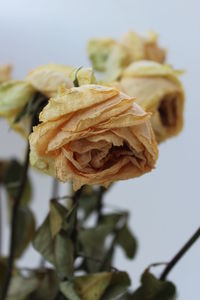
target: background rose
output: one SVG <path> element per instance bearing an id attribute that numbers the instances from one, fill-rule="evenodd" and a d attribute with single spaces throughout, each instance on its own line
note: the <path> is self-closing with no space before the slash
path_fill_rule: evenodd
<path id="1" fill-rule="evenodd" d="M 41 124 L 35 127 L 33 132 L 30 137 L 31 152 L 30 159 L 32 165 L 37 167 L 45 172 L 55 176 L 62 181 L 72 180 L 74 189 L 77 189 L 84 184 L 96 184 L 107 185 L 111 182 L 117 180 L 126 179 L 139 176 L 151 170 L 154 166 L 158 155 L 158 151 L 153 132 L 149 121 L 150 115 L 142 110 L 134 101 L 135 99 L 128 96 L 111 87 L 105 87 L 97 85 L 86 85 L 77 88 L 73 88 L 62 92 L 54 98 L 51 98 L 48 104 L 43 110 L 40 115 Z"/>
<path id="2" fill-rule="evenodd" d="M 151 60 L 163 63 L 165 59 L 166 54 L 165 50 L 160 48 L 157 43 L 157 33 L 149 32 L 146 38 L 143 37 L 133 31 L 130 31 L 122 36 L 119 41 L 115 40 L 111 38 L 101 38 L 91 39 L 88 43 L 88 53 L 94 69 L 101 72 L 104 72 L 105 78 L 106 80 L 111 81 L 115 80 L 119 78 L 123 69 L 127 67 L 131 63 L 135 61 L 142 60 Z"/>
<path id="3" fill-rule="evenodd" d="M 151 123 L 158 142 L 163 141 L 170 137 L 177 135 L 182 129 L 183 125 L 184 93 L 183 88 L 178 76 L 180 72 L 176 71 L 169 65 L 164 65 L 150 61 L 141 61 L 133 63 L 127 68 L 123 72 L 120 82 L 121 88 L 128 95 L 136 97 L 136 102 L 143 107 L 143 109 L 149 112 L 152 112 Z"/>
<path id="4" fill-rule="evenodd" d="M 10 79 L 11 77 L 12 66 L 10 65 L 0 65 L 0 83 Z"/>

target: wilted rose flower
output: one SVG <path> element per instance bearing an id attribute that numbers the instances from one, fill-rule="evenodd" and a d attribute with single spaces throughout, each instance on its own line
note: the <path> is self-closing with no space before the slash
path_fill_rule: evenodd
<path id="1" fill-rule="evenodd" d="M 148 33 L 146 38 L 143 37 L 139 35 L 135 32 L 133 31 L 129 31 L 129 32 L 123 35 L 120 41 L 126 48 L 128 52 L 130 59 L 131 63 L 132 62 L 140 60 L 150 60 L 162 63 L 165 61 L 166 53 L 166 51 L 158 46 L 157 41 L 157 34 L 153 32 Z"/>
<path id="2" fill-rule="evenodd" d="M 21 134 L 26 135 L 29 130 L 30 125 L 28 125 L 31 121 L 27 120 L 22 121 L 24 122 L 14 123 L 15 117 L 22 111 L 33 95 L 34 95 L 35 91 L 31 85 L 30 86 L 27 82 L 21 81 L 11 80 L 0 84 L 0 116 L 3 117 L 7 118 L 8 121 L 11 127 L 15 130 L 19 131 Z"/>
<path id="3" fill-rule="evenodd" d="M 77 70 L 70 66 L 61 65 L 55 64 L 50 64 L 46 65 L 40 66 L 30 72 L 26 78 L 26 81 L 30 83 L 35 89 L 48 97 L 48 98 L 53 97 L 57 94 L 59 88 L 62 86 L 69 88 L 73 87 L 74 76 Z M 77 73 L 77 79 L 79 85 L 87 84 L 96 82 L 93 72 L 92 68 L 80 68 Z"/>
<path id="4" fill-rule="evenodd" d="M 119 41 L 109 38 L 103 38 L 91 39 L 88 44 L 88 53 L 94 69 L 101 72 L 104 72 L 105 78 L 107 81 L 111 81 L 115 80 L 119 78 L 123 69 L 127 67 L 131 63 L 135 61 L 142 60 L 153 60 L 162 63 L 165 59 L 165 50 L 158 47 L 157 40 L 157 35 L 154 33 L 150 33 L 145 39 L 133 31 L 131 31 L 121 37 Z"/>
<path id="5" fill-rule="evenodd" d="M 10 65 L 0 65 L 0 83 L 1 83 L 10 79 L 11 77 L 12 66 Z"/>
<path id="6" fill-rule="evenodd" d="M 47 65 L 40 66 L 30 72 L 26 78 L 26 81 L 30 83 L 37 91 L 39 91 L 45 95 L 49 98 L 55 96 L 59 87 L 62 85 L 66 86 L 68 88 L 72 87 L 73 85 L 72 81 L 68 78 L 73 69 L 71 66 L 60 65 L 56 64 L 49 64 Z"/>
<path id="7" fill-rule="evenodd" d="M 58 89 L 62 86 L 68 87 L 68 88 L 73 86 L 73 82 L 75 75 L 77 76 L 78 84 L 80 85 L 87 84 L 95 82 L 95 79 L 92 68 L 83 68 L 79 70 L 76 74 L 76 70 L 71 67 L 61 65 L 51 64 L 39 67 L 32 71 L 24 81 L 16 81 L 12 80 L 0 84 L 0 116 L 3 116 L 7 118 L 11 127 L 15 130 L 19 132 L 25 137 L 30 133 L 31 118 L 25 115 L 18 122 L 14 122 L 19 114 L 25 109 L 26 105 L 30 104 L 29 102 L 32 101 L 37 92 L 44 95 L 47 99 L 51 96 L 56 95 Z M 35 98 L 31 105 L 36 105 L 35 101 L 39 101 L 37 97 Z M 31 110 L 31 107 L 28 108 Z"/>
<path id="8" fill-rule="evenodd" d="M 173 70 L 171 66 L 148 61 L 139 61 L 131 64 L 123 73 L 120 82 L 117 84 L 118 88 L 128 94 L 129 96 L 136 97 L 136 102 L 143 107 L 144 110 L 152 113 L 151 121 L 153 129 L 155 133 L 157 141 L 160 142 L 170 137 L 178 134 L 182 130 L 183 124 L 184 96 L 184 92 L 180 81 L 178 78 L 179 72 Z"/>
<path id="9" fill-rule="evenodd" d="M 113 181 L 131 178 L 139 176 L 151 170 L 154 166 L 158 156 L 158 151 L 155 139 L 150 123 L 150 114 L 145 112 L 135 103 L 135 99 L 121 93 L 115 88 L 96 85 L 91 84 L 64 90 L 55 97 L 50 99 L 48 105 L 46 105 L 40 115 L 41 124 L 35 127 L 30 137 L 30 146 L 31 148 L 30 159 L 32 165 L 64 182 L 68 180 L 72 180 L 74 189 L 79 189 L 82 185 L 87 184 L 91 185 L 98 184 L 106 186 Z"/>

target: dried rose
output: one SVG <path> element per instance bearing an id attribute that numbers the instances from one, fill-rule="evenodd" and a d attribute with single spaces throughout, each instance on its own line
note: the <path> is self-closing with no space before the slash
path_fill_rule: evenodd
<path id="1" fill-rule="evenodd" d="M 171 66 L 148 61 L 142 61 L 133 63 L 123 72 L 121 80 L 117 85 L 119 88 L 130 96 L 136 97 L 136 102 L 143 107 L 144 110 L 152 113 L 151 122 L 156 136 L 157 142 L 161 142 L 170 137 L 177 135 L 182 130 L 183 124 L 184 96 L 184 92 L 178 76 L 180 72 L 175 71 Z"/>
<path id="2" fill-rule="evenodd" d="M 106 186 L 113 181 L 131 178 L 139 176 L 151 170 L 154 166 L 158 156 L 158 150 L 154 135 L 149 120 L 150 114 L 145 112 L 135 103 L 135 99 L 121 93 L 115 88 L 91 84 L 64 90 L 55 97 L 50 99 L 48 104 L 43 110 L 40 115 L 41 124 L 35 127 L 30 137 L 30 145 L 31 149 L 30 160 L 32 165 L 49 174 L 55 176 L 61 181 L 73 180 L 74 190 L 79 189 L 82 185 L 87 184 L 91 185 L 98 184 Z"/>
<path id="3" fill-rule="evenodd" d="M 105 79 L 108 81 L 112 81 L 119 78 L 124 68 L 125 68 L 131 63 L 135 61 L 142 60 L 152 60 L 160 62 L 164 62 L 166 54 L 164 50 L 159 47 L 157 43 L 157 35 L 154 33 L 150 33 L 145 39 L 133 31 L 130 31 L 122 37 L 119 41 L 109 38 L 103 38 L 91 39 L 88 44 L 88 53 L 94 69 L 101 72 L 104 72 Z"/>

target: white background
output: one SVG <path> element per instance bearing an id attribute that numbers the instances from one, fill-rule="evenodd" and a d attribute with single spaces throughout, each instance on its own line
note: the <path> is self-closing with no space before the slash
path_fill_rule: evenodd
<path id="1" fill-rule="evenodd" d="M 139 1 L 123 0 L 83 0 L 75 1 L 59 0 L 55 1 L 49 0 L 0 0 L 0 63 L 14 63 L 14 78 L 23 78 L 32 67 L 51 62 L 67 64 L 78 66 L 89 64 L 86 53 L 86 43 L 89 38 L 101 36 L 110 36 L 118 38 L 121 34 L 132 28 L 139 32 L 144 33 L 151 28 L 160 34 L 160 43 L 169 49 L 168 61 L 177 68 L 187 69 L 187 73 L 182 78 L 186 92 L 185 125 L 184 131 L 178 138 L 172 139 L 160 146 L 160 155 L 156 170 L 138 179 L 118 183 L 107 196 L 106 202 L 131 210 L 131 226 L 139 240 L 139 249 L 136 260 L 132 262 L 126 260 L 120 250 L 115 265 L 120 269 L 126 270 L 130 273 L 134 287 L 138 286 L 139 276 L 147 265 L 153 262 L 169 260 L 196 229 L 200 223 L 199 171 L 200 163 L 200 145 L 199 126 L 200 104 L 199 98 L 200 82 L 199 76 L 200 50 L 200 36 L 199 32 L 200 24 L 200 5 L 198 0 Z M 200 299 L 199 279 L 200 275 L 200 242 L 199 240 L 170 274 L 169 278 L 177 284 L 179 293 L 179 300 Z M 51 179 L 38 174 L 31 174 L 36 188 L 33 206 L 39 224 L 47 214 Z M 22 159 L 24 151 L 24 143 L 20 137 L 9 131 L 6 122 L 0 119 L 0 157 L 16 156 Z M 32 265 L 38 262 L 38 257 L 34 251 L 30 250 L 29 254 L 25 256 L 21 263 L 23 265 Z M 7 231 L 4 231 L 4 250 L 7 250 Z M 160 269 L 156 269 L 154 273 L 159 274 Z"/>

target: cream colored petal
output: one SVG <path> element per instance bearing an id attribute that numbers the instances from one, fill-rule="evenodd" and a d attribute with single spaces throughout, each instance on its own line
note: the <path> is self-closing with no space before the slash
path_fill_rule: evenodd
<path id="1" fill-rule="evenodd" d="M 91 127 L 106 120 L 107 120 L 113 116 L 119 115 L 120 114 L 130 108 L 131 108 L 132 104 L 135 100 L 135 98 L 131 98 L 121 93 L 119 95 L 112 98 L 104 102 L 87 109 L 79 111 L 70 119 L 62 129 L 64 131 L 79 131 L 84 130 L 89 127 Z"/>
<path id="2" fill-rule="evenodd" d="M 70 113 L 98 104 L 107 100 L 119 94 L 119 92 L 117 89 L 109 87 L 105 87 L 97 85 L 84 85 L 77 88 L 73 88 L 69 89 L 53 98 L 50 99 L 48 104 L 43 110 L 40 114 L 40 121 L 54 120 Z"/>
<path id="3" fill-rule="evenodd" d="M 63 65 L 50 64 L 48 65 L 41 66 L 31 71 L 28 75 L 26 79 L 37 91 L 39 91 L 44 94 L 48 97 L 52 97 L 56 95 L 58 90 L 61 85 L 63 85 L 67 88 L 71 88 L 73 85 L 72 81 L 69 79 L 69 75 L 72 71 L 72 67 L 65 66 Z"/>
<path id="4" fill-rule="evenodd" d="M 145 112 L 141 109 L 139 109 L 139 107 L 135 102 L 132 106 L 132 108 L 126 111 L 120 115 L 115 117 L 116 116 L 112 117 L 107 121 L 98 125 L 97 128 L 99 127 L 104 128 L 110 129 L 114 128 L 129 127 L 131 126 L 140 124 L 144 122 L 150 118 L 150 114 Z"/>
<path id="5" fill-rule="evenodd" d="M 12 66 L 10 65 L 0 65 L 0 83 L 1 83 L 10 79 L 11 77 Z"/>
<path id="6" fill-rule="evenodd" d="M 170 65 L 157 63 L 157 62 L 145 60 L 141 60 L 143 61 L 134 62 L 125 69 L 122 75 L 122 77 L 162 77 L 167 78 L 176 83 L 180 85 L 181 85 L 179 78 L 178 80 L 178 75 L 182 73 L 182 71 L 177 71 L 173 69 Z"/>

